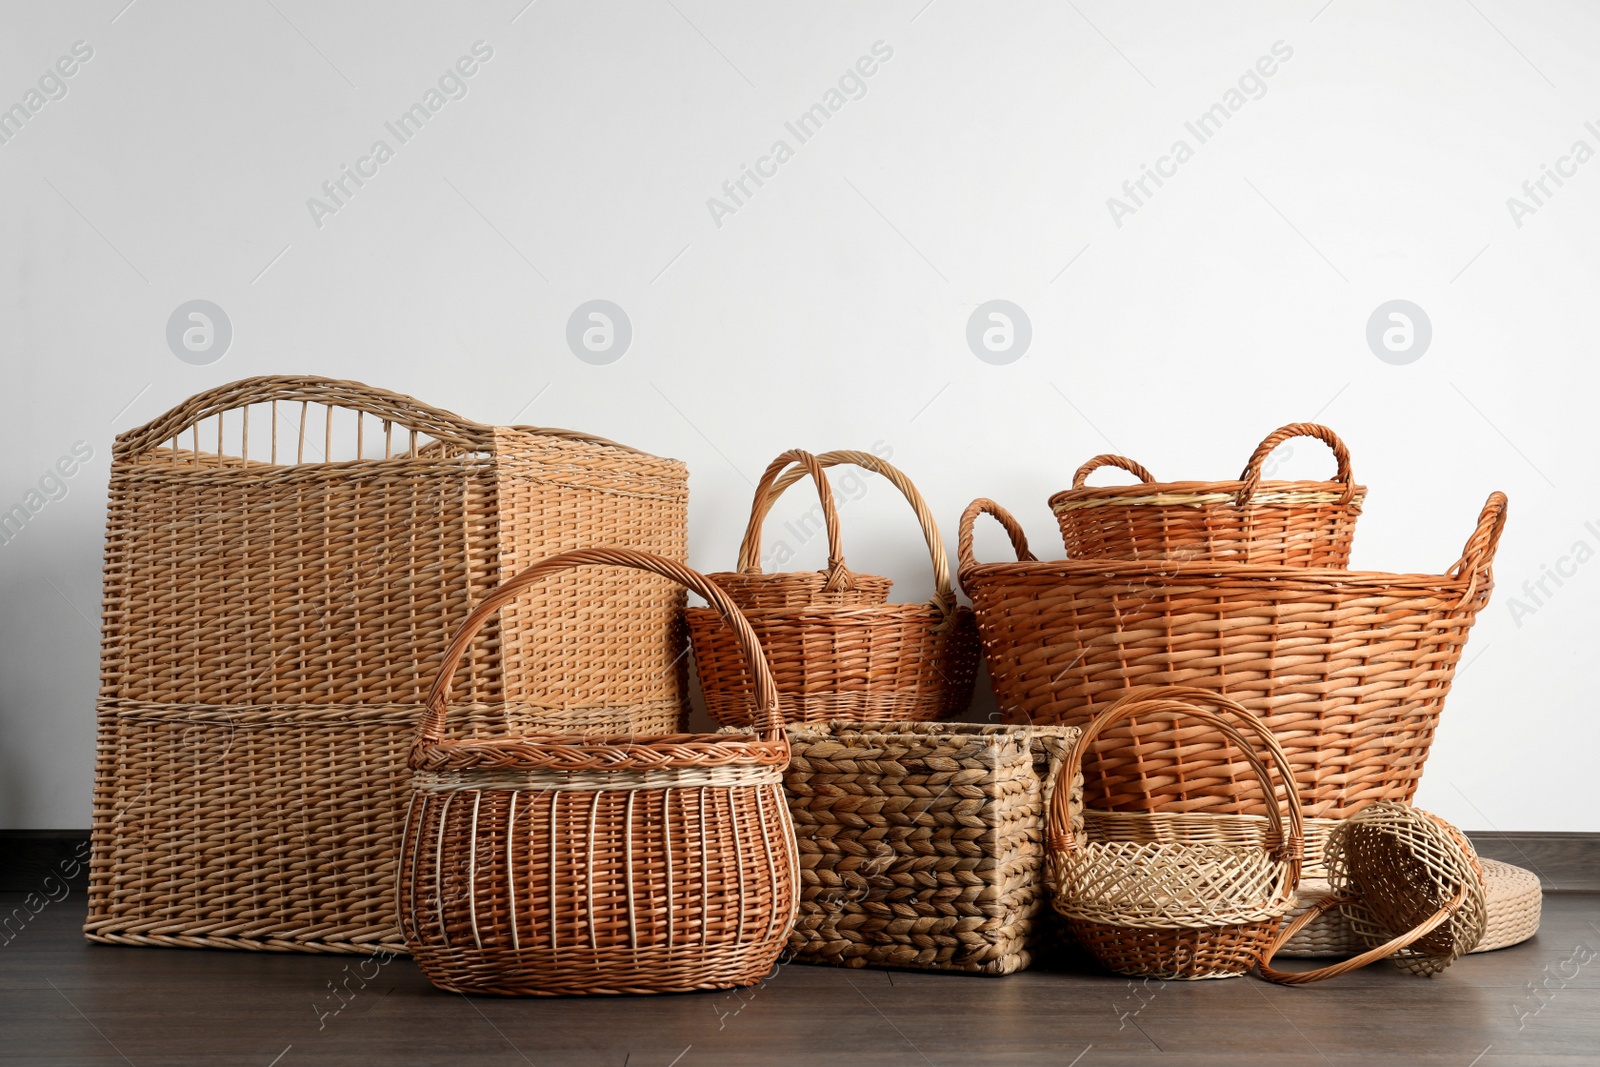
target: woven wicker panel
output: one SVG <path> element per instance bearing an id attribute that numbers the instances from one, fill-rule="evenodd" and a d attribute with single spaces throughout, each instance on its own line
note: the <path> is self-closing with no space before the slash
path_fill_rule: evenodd
<path id="1" fill-rule="evenodd" d="M 797 961 L 857 967 L 879 966 L 1005 975 L 1027 966 L 1040 944 L 1035 934 L 1045 896 L 1043 835 L 1045 803 L 1076 729 L 1056 727 L 1034 729 L 901 722 L 871 723 L 836 722 L 789 728 L 793 757 L 784 782 L 797 837 L 801 871 L 801 908 L 789 949 Z"/>
<path id="2" fill-rule="evenodd" d="M 1180 686 L 1235 698 L 1269 727 L 1288 752 L 1307 816 L 1340 819 L 1377 800 L 1408 801 L 1414 792 L 1469 631 L 1493 589 L 1491 563 L 1505 519 L 1505 497 L 1492 494 L 1459 562 L 1445 575 L 1406 575 L 1217 563 L 1036 562 L 1016 521 L 991 501 L 976 501 L 963 516 L 960 540 L 962 584 L 972 599 L 996 696 L 1007 721 L 1082 725 L 1120 697 L 1146 686 Z M 1134 722 L 1100 740 L 1084 767 L 1088 803 L 1109 810 L 1151 810 L 1262 814 L 1262 794 L 1237 756 L 1203 725 Z M 982 512 L 997 516 L 1010 534 L 1021 563 L 978 564 L 972 554 L 972 522 Z"/>
<path id="3" fill-rule="evenodd" d="M 1106 454 L 1091 459 L 1076 471 L 1072 488 L 1050 497 L 1070 560 L 1200 560 L 1307 567 L 1347 567 L 1356 522 L 1366 490 L 1353 483 L 1348 450 L 1332 430 L 1314 423 L 1296 423 L 1278 429 L 1261 442 L 1237 481 L 1158 483 L 1145 467 L 1124 457 Z M 1333 451 L 1339 467 L 1334 482 L 1262 481 L 1262 464 L 1278 445 L 1300 436 L 1323 440 Z M 1121 467 L 1142 480 L 1140 485 L 1087 488 L 1086 476 L 1102 466 Z"/>

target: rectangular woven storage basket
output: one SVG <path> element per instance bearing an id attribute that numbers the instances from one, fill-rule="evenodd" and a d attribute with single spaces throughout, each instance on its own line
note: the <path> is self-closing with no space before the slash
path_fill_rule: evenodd
<path id="1" fill-rule="evenodd" d="M 683 463 L 568 431 L 482 426 L 399 394 L 323 378 L 265 376 L 204 392 L 115 442 L 105 558 L 103 633 L 89 938 L 129 943 L 345 951 L 400 947 L 392 897 L 395 855 L 406 794 L 405 755 L 449 638 L 486 590 L 539 558 L 586 543 L 632 544 L 680 562 L 686 555 L 687 473 Z M 563 574 L 508 607 L 471 647 L 453 681 L 470 713 L 468 732 L 673 733 L 685 714 L 681 588 L 658 577 L 610 567 Z"/>
<path id="2" fill-rule="evenodd" d="M 793 959 L 806 963 L 911 968 L 1003 975 L 1025 968 L 1042 939 L 1046 889 L 1044 835 L 1048 800 L 1062 762 L 1079 730 L 1071 727 L 1014 727 L 912 722 L 857 723 L 835 722 L 789 727 L 792 759 L 784 788 L 797 834 L 801 873 L 801 910 L 788 948 Z"/>

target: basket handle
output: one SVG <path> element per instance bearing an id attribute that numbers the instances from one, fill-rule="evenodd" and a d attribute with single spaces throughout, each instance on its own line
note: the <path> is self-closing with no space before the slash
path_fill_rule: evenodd
<path id="1" fill-rule="evenodd" d="M 1500 491 L 1493 491 L 1482 508 L 1474 530 L 1465 545 L 1461 556 L 1446 573 L 1451 579 L 1469 578 L 1469 585 L 1461 600 L 1461 605 L 1470 602 L 1480 587 L 1487 587 L 1492 581 L 1492 563 L 1506 523 L 1508 503 L 1506 495 Z"/>
<path id="2" fill-rule="evenodd" d="M 276 401 L 308 403 L 356 410 L 469 451 L 490 448 L 494 428 L 471 422 L 450 411 L 428 405 L 409 396 L 356 382 L 316 376 L 274 375 L 243 379 L 197 394 L 148 423 L 119 435 L 114 447 L 114 459 L 134 459 L 191 430 L 206 419 L 233 410 Z M 587 443 L 618 446 L 606 439 L 555 428 L 515 427 L 520 430 Z"/>
<path id="3" fill-rule="evenodd" d="M 1296 918 L 1293 922 L 1282 928 L 1263 954 L 1258 966 L 1262 978 L 1284 985 L 1304 985 L 1344 975 L 1379 960 L 1395 955 L 1442 925 L 1462 906 L 1468 896 L 1469 886 L 1463 885 L 1454 898 L 1422 924 L 1382 945 L 1368 950 L 1348 960 L 1313 970 L 1294 972 L 1279 971 L 1271 966 L 1272 959 L 1292 938 L 1313 921 L 1335 907 L 1354 902 L 1357 898 L 1350 896 L 1336 896 L 1325 898 Z"/>
<path id="4" fill-rule="evenodd" d="M 685 565 L 648 552 L 624 548 L 590 548 L 566 551 L 539 561 L 492 589 L 459 626 L 445 653 L 438 674 L 426 700 L 426 710 L 414 749 L 437 744 L 444 738 L 452 678 L 475 636 L 492 615 L 526 588 L 549 575 L 583 566 L 616 566 L 654 573 L 672 580 L 702 596 L 726 620 L 747 659 L 754 682 L 757 715 L 754 724 L 765 739 L 775 741 L 783 738 L 783 718 L 779 708 L 777 689 L 756 634 L 738 608 L 719 586 Z"/>
<path id="5" fill-rule="evenodd" d="M 1137 715 L 1164 712 L 1199 720 L 1219 730 L 1245 756 L 1269 800 L 1267 848 L 1274 858 L 1290 864 L 1290 886 L 1298 885 L 1304 840 L 1303 814 L 1290 763 L 1280 743 L 1258 718 L 1234 700 L 1217 693 L 1184 687 L 1145 687 L 1131 691 L 1101 713 L 1081 732 L 1060 772 L 1068 782 L 1081 773 L 1083 759 L 1093 743 L 1110 727 Z M 1058 789 L 1052 798 L 1048 832 L 1052 852 L 1070 853 L 1079 847 L 1071 828 L 1071 789 Z M 1267 752 L 1271 764 L 1283 784 L 1285 799 L 1281 812 L 1270 773 L 1256 746 L 1231 720 L 1238 720 Z"/>
<path id="6" fill-rule="evenodd" d="M 1085 487 L 1087 477 L 1095 470 L 1108 466 L 1119 468 L 1133 475 L 1144 483 L 1153 483 L 1157 481 L 1154 475 L 1141 464 L 1129 458 L 1113 454 L 1101 454 L 1084 463 L 1075 473 L 1072 485 L 1073 489 L 1080 489 Z"/>
<path id="7" fill-rule="evenodd" d="M 1281 444 L 1296 437 L 1311 437 L 1322 441 L 1330 447 L 1336 459 L 1337 469 L 1334 480 L 1345 485 L 1339 503 L 1350 503 L 1355 491 L 1348 448 L 1333 430 L 1323 424 L 1309 423 L 1292 423 L 1275 430 L 1260 443 L 1250 458 L 1240 477 L 1242 484 L 1235 499 L 1235 505 L 1242 506 L 1253 497 L 1259 485 L 1263 462 Z"/>
<path id="8" fill-rule="evenodd" d="M 987 498 L 978 498 L 968 505 L 960 520 L 958 531 L 958 569 L 963 572 L 978 565 L 973 552 L 973 528 L 978 515 L 989 514 L 997 520 L 1006 532 L 1019 562 L 1038 562 L 1037 558 L 1029 548 L 1026 536 L 1021 526 L 1009 512 L 995 501 Z"/>
<path id="9" fill-rule="evenodd" d="M 933 565 L 936 591 L 929 603 L 948 618 L 955 611 L 957 603 L 952 583 L 948 556 L 934 517 L 917 488 L 901 470 L 874 454 L 855 450 L 835 450 L 816 456 L 819 467 L 827 468 L 843 464 L 849 464 L 883 475 L 897 488 L 910 504 L 921 527 Z M 773 500 L 808 473 L 807 467 L 796 465 L 789 468 L 777 482 L 760 518 L 764 520 Z"/>
<path id="10" fill-rule="evenodd" d="M 822 465 L 812 453 L 799 449 L 791 449 L 776 457 L 764 472 L 755 491 L 750 518 L 740 549 L 737 566 L 739 573 L 761 574 L 760 555 L 763 523 L 781 489 L 774 488 L 779 477 L 793 463 L 810 475 L 816 487 L 821 505 L 828 544 L 827 578 L 822 591 L 831 592 L 854 589 L 854 578 L 846 568 L 842 550 L 836 505 Z"/>

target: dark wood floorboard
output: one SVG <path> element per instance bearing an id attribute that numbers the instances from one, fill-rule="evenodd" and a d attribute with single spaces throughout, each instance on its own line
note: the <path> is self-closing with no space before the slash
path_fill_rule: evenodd
<path id="1" fill-rule="evenodd" d="M 83 898 L 79 891 L 7 931 L 0 949 L 0 1065 L 249 1065 L 253 1067 L 437 1064 L 638 1067 L 755 1067 L 796 1064 L 880 1067 L 1110 1067 L 1117 1064 L 1246 1065 L 1412 1064 L 1450 1067 L 1600 1064 L 1600 894 L 1548 894 L 1543 931 L 1526 945 L 1463 960 L 1438 979 L 1421 981 L 1382 965 L 1317 987 L 1291 990 L 1250 978 L 1197 983 L 1142 983 L 1096 973 L 1081 962 L 1000 979 L 921 973 L 786 966 L 762 988 L 699 995 L 555 1000 L 467 998 L 434 990 L 406 958 L 388 963 L 340 1009 L 329 988 L 362 962 L 328 957 L 93 946 L 82 942 Z M 0 916 L 12 913 L 22 895 L 0 895 Z"/>

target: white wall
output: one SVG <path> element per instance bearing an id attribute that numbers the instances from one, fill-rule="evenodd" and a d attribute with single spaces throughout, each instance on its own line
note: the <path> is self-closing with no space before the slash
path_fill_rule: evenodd
<path id="1" fill-rule="evenodd" d="M 1506 201 L 1581 140 L 1600 150 L 1600 73 L 1589 55 L 1600 11 L 1577 3 L 1175 3 L 763 5 L 682 0 L 587 5 L 561 0 L 402 4 L 102 2 L 7 5 L 0 24 L 0 105 L 10 105 L 80 40 L 94 53 L 0 150 L 0 336 L 7 406 L 0 422 L 0 509 L 11 507 L 79 440 L 94 456 L 0 553 L 0 827 L 83 827 L 89 822 L 103 499 L 112 438 L 203 388 L 251 374 L 305 371 L 372 381 L 483 420 L 577 426 L 688 460 L 693 472 L 693 563 L 710 569 L 731 563 L 754 477 L 784 447 L 887 447 L 933 501 L 953 547 L 956 516 L 971 497 L 991 494 L 1014 508 L 1042 549 L 1056 538 L 1044 501 L 1093 452 L 1126 450 L 1168 477 L 1232 477 L 1257 438 L 1282 421 L 1320 417 L 1345 434 L 1370 494 L 1356 565 L 1437 571 L 1453 561 L 1487 492 L 1507 490 L 1514 510 L 1497 569 L 1501 589 L 1477 629 L 1418 799 L 1471 829 L 1599 830 L 1594 692 L 1585 675 L 1600 603 L 1600 562 L 1586 562 L 1518 619 L 1510 598 L 1580 542 L 1600 549 L 1600 500 L 1594 475 L 1593 236 L 1600 221 L 1600 161 L 1587 164 L 1520 221 Z M 846 513 L 852 564 L 892 575 L 919 600 L 929 579 L 914 531 L 881 482 Z M 579 361 L 564 342 L 568 314 L 595 297 L 624 307 L 635 333 L 624 358 L 603 367 Z M 1026 309 L 1034 339 L 1020 361 L 990 366 L 967 349 L 965 324 L 979 303 L 999 297 Z M 1368 315 L 1394 297 L 1420 304 L 1433 324 L 1432 346 L 1409 366 L 1380 362 L 1364 339 Z M 165 341 L 169 314 L 196 297 L 221 305 L 235 332 L 226 355 L 207 366 L 182 363 Z M 480 40 L 494 53 L 408 145 L 383 129 Z M 891 56 L 807 144 L 784 129 L 881 40 Z M 1204 145 L 1184 129 L 1281 40 L 1293 53 Z M 383 137 L 396 153 L 338 212 L 315 223 L 306 200 Z M 1106 200 L 1184 137 L 1196 151 L 1136 212 L 1114 221 Z M 706 201 L 783 138 L 795 153 L 736 213 L 714 220 Z M 1280 473 L 1322 472 L 1327 456 L 1304 444 Z"/>

